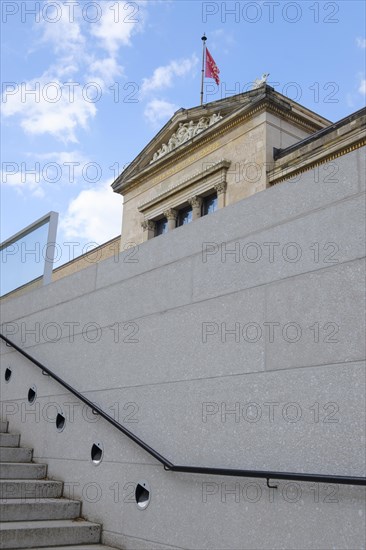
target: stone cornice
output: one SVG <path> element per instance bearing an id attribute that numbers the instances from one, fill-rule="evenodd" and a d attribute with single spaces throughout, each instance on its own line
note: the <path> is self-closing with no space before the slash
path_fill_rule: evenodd
<path id="1" fill-rule="evenodd" d="M 366 123 L 366 116 L 360 116 L 359 118 L 341 127 L 336 127 L 325 135 L 321 135 L 310 142 L 303 145 L 283 156 L 274 162 L 274 167 L 267 173 L 269 185 L 273 185 L 294 177 L 315 167 L 328 162 L 366 145 L 365 127 Z"/>
<path id="2" fill-rule="evenodd" d="M 225 181 L 225 176 L 227 171 L 230 166 L 231 162 L 227 160 L 223 159 L 204 170 L 193 174 L 193 175 L 180 181 L 175 185 L 157 195 L 152 199 L 138 206 L 139 212 L 144 213 L 152 209 L 170 197 L 172 197 L 176 194 L 208 178 L 212 178 L 220 172 L 224 171 L 224 177 L 219 179 L 221 181 Z M 216 178 L 214 184 L 218 184 Z"/>
<path id="3" fill-rule="evenodd" d="M 269 177 L 269 184 L 274 185 L 295 177 L 316 167 L 329 162 L 339 157 L 349 153 L 362 147 L 366 145 L 366 138 L 364 138 L 359 142 L 350 146 L 348 146 L 329 155 L 327 155 L 315 161 L 310 161 L 305 165 L 300 167 L 296 167 L 293 171 L 285 173 L 280 174 L 277 178 L 268 173 Z"/>

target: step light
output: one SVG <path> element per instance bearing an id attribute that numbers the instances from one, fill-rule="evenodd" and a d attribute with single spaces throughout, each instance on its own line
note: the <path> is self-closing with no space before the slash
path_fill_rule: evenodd
<path id="1" fill-rule="evenodd" d="M 102 443 L 98 442 L 93 444 L 91 450 L 91 458 L 92 462 L 94 465 L 98 465 L 101 463 L 103 456 L 103 447 Z"/>
<path id="2" fill-rule="evenodd" d="M 33 386 L 29 389 L 28 394 L 28 401 L 31 405 L 32 404 L 35 402 L 37 395 L 37 393 L 36 386 Z"/>
<path id="3" fill-rule="evenodd" d="M 11 377 L 12 373 L 11 369 L 8 367 L 7 369 L 6 367 L 5 374 L 5 381 L 8 382 L 9 382 Z"/>
<path id="4" fill-rule="evenodd" d="M 65 426 L 66 420 L 63 414 L 59 413 L 58 412 L 56 419 L 56 427 L 59 432 L 63 431 L 63 430 Z"/>
<path id="5" fill-rule="evenodd" d="M 150 502 L 150 488 L 149 484 L 145 481 L 141 481 L 137 484 L 135 492 L 135 498 L 137 506 L 140 510 L 142 510 L 146 509 Z"/>

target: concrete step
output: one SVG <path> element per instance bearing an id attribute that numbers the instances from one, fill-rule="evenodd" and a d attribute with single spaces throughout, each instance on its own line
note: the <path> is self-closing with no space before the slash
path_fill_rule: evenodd
<path id="1" fill-rule="evenodd" d="M 0 499 L 0 517 L 2 521 L 22 521 L 45 520 L 72 519 L 79 517 L 81 505 L 80 501 L 59 498 L 55 499 L 28 499 L 10 499 L 3 502 Z"/>
<path id="2" fill-rule="evenodd" d="M 23 499 L 28 498 L 57 498 L 62 495 L 63 487 L 63 483 L 59 481 L 41 480 L 20 480 L 15 479 L 11 480 L 0 480 L 0 499 L 8 499 L 19 498 Z"/>
<path id="3" fill-rule="evenodd" d="M 99 543 L 100 539 L 101 529 L 100 525 L 82 520 L 51 520 L 48 521 L 4 522 L 0 528 L 0 549 L 7 549 L 41 548 L 50 547 L 50 543 L 56 546 L 61 546 Z"/>
<path id="4" fill-rule="evenodd" d="M 19 447 L 20 435 L 18 434 L 0 433 L 0 447 Z"/>
<path id="5" fill-rule="evenodd" d="M 14 447 L 0 447 L 0 462 L 7 462 L 5 463 L 14 462 L 18 463 L 23 462 L 31 462 L 32 458 L 33 450 L 29 448 L 19 447 L 18 448 Z"/>
<path id="6" fill-rule="evenodd" d="M 32 463 L 33 449 L 19 447 L 20 435 L 7 433 L 8 427 L 8 422 L 0 420 L 0 549 L 6 549 L 79 550 L 116 550 L 111 547 L 100 544 L 101 526 L 80 518 L 81 505 L 79 501 L 62 498 L 63 482 L 44 479 L 47 473 L 47 464 Z"/>
<path id="7" fill-rule="evenodd" d="M 8 463 L 2 462 L 0 465 L 0 479 L 18 479 L 16 480 L 25 479 L 41 479 L 46 477 L 47 469 L 47 464 L 25 463 L 18 463 L 12 462 Z"/>
<path id="8" fill-rule="evenodd" d="M 8 421 L 0 420 L 0 433 L 7 433 L 8 429 Z"/>
<path id="9" fill-rule="evenodd" d="M 63 547 L 57 546 L 59 547 L 45 547 L 41 550 L 117 550 L 116 548 L 102 545 L 98 544 L 94 544 L 92 545 L 62 546 Z"/>

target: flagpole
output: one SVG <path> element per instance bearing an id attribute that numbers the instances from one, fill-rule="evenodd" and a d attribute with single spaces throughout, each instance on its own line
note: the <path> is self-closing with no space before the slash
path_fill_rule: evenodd
<path id="1" fill-rule="evenodd" d="M 204 76 L 205 68 L 204 66 L 205 62 L 205 58 L 206 42 L 207 38 L 205 34 L 206 33 L 204 33 L 201 39 L 203 43 L 202 62 L 202 69 L 201 88 L 201 105 L 203 105 L 204 89 Z"/>

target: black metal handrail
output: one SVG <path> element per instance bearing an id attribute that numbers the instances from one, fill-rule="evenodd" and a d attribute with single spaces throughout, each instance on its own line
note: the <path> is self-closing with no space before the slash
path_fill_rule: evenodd
<path id="1" fill-rule="evenodd" d="M 263 478 L 267 480 L 267 486 L 270 479 L 302 481 L 309 482 L 355 485 L 366 485 L 366 478 L 362 477 L 318 474 L 300 473 L 254 470 L 248 470 L 224 468 L 201 467 L 195 466 L 183 466 L 175 465 L 134 434 L 82 394 L 21 348 L 1 333 L 0 338 L 9 346 L 10 346 L 38 367 L 61 385 L 117 429 L 132 440 L 162 464 L 165 470 L 177 472 L 187 473 L 238 477 Z"/>

